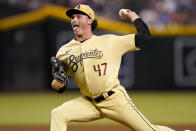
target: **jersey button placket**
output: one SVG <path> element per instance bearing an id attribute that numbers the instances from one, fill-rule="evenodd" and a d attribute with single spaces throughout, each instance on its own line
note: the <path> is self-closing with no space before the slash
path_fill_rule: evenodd
<path id="1" fill-rule="evenodd" d="M 85 67 L 86 69 L 85 60 L 83 59 L 83 55 L 81 55 L 81 58 L 82 62 L 81 60 L 82 64 L 82 69 L 84 74 L 84 78 L 85 82 L 84 81 L 85 85 L 85 89 L 86 88 L 88 84 L 87 83 L 86 78 L 86 74 L 85 70 L 86 72 Z M 81 53 L 85 53 L 85 49 L 84 42 L 81 46 Z"/>

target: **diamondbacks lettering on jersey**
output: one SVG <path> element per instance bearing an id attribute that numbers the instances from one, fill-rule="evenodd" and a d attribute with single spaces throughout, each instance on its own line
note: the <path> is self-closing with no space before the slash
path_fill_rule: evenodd
<path id="1" fill-rule="evenodd" d="M 85 51 L 85 52 L 80 54 L 76 56 L 77 55 L 70 55 L 68 59 L 68 64 L 71 68 L 73 72 L 76 72 L 78 68 L 78 66 L 79 62 L 82 67 L 83 63 L 83 60 L 86 59 L 92 58 L 95 59 L 101 59 L 103 56 L 103 52 L 98 50 L 99 49 L 95 49 L 93 50 Z"/>

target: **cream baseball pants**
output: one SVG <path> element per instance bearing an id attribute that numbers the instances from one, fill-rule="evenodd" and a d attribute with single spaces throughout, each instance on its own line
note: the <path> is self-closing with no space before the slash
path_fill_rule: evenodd
<path id="1" fill-rule="evenodd" d="M 104 118 L 107 118 L 118 122 L 130 128 L 130 130 L 139 131 L 174 131 L 174 130 L 164 126 L 154 125 L 149 122 L 139 111 L 132 102 L 126 91 L 123 87 L 119 85 L 114 89 L 112 91 L 116 92 L 104 100 L 98 103 L 91 101 L 90 101 L 84 96 L 79 97 L 70 101 L 66 102 L 60 106 L 52 110 L 51 115 L 51 122 L 50 131 L 67 131 L 67 126 L 69 122 L 86 122 Z"/>

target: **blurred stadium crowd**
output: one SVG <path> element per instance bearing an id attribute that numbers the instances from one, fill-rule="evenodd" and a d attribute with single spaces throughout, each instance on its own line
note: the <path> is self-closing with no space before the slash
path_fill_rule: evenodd
<path id="1" fill-rule="evenodd" d="M 118 13 L 114 13 L 114 12 L 118 12 L 121 8 L 129 8 L 135 11 L 140 14 L 140 15 L 148 24 L 153 25 L 177 24 L 186 24 L 184 25 L 191 24 L 196 24 L 196 18 L 194 13 L 196 12 L 196 0 L 136 0 L 138 1 L 132 0 L 0 0 L 0 4 L 14 8 L 18 8 L 22 9 L 26 11 L 28 10 L 32 10 L 40 8 L 46 4 L 55 4 L 67 7 L 73 7 L 80 3 L 87 4 L 91 6 L 96 12 L 97 15 L 104 16 L 112 19 L 116 19 L 119 20 Z"/>

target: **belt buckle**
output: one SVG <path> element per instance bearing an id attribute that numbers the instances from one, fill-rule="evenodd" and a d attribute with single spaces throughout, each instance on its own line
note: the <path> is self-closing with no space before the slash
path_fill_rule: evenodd
<path id="1" fill-rule="evenodd" d="M 108 92 L 104 93 L 103 94 L 104 99 L 107 99 L 109 97 Z"/>
<path id="2" fill-rule="evenodd" d="M 100 102 L 106 99 L 114 93 L 114 91 L 111 91 L 104 93 L 101 95 L 94 98 L 88 97 L 87 96 L 88 100 L 89 100 L 93 102 L 99 103 Z M 110 92 L 111 92 L 111 93 L 110 94 Z"/>

